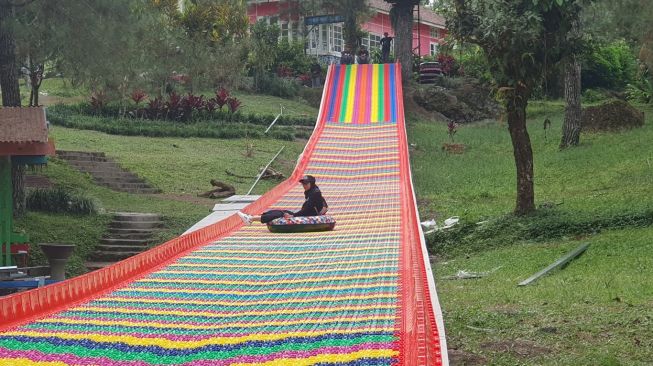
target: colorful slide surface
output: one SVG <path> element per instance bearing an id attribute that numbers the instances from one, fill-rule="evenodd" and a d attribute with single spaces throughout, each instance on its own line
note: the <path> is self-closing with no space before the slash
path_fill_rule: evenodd
<path id="1" fill-rule="evenodd" d="M 296 182 L 304 173 L 314 175 L 338 223 L 334 231 L 296 234 L 272 234 L 261 224 L 246 226 L 235 216 L 176 239 L 110 267 L 57 284 L 0 299 L 0 365 L 289 365 L 418 365 L 431 366 L 448 364 L 443 324 L 417 213 L 408 157 L 399 64 L 330 66 L 316 128 L 292 176 L 244 210 L 254 214 L 270 208 L 297 209 L 303 201 L 303 190 Z"/>

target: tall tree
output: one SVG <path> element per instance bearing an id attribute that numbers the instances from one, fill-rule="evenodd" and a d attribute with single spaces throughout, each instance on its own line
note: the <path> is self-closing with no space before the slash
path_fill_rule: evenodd
<path id="1" fill-rule="evenodd" d="M 16 47 L 14 21 L 16 6 L 23 6 L 27 2 L 15 3 L 9 0 L 0 0 L 0 89 L 2 93 L 2 105 L 6 107 L 18 107 L 21 105 L 18 75 L 18 70 L 16 60 Z M 14 214 L 18 217 L 24 214 L 26 207 L 26 203 L 24 187 L 25 171 L 25 167 L 21 165 L 12 164 L 12 185 Z"/>
<path id="2" fill-rule="evenodd" d="M 534 87 L 540 82 L 543 76 L 545 62 L 555 63 L 562 59 L 568 50 L 576 48 L 568 36 L 573 20 L 573 12 L 582 0 L 449 0 L 452 9 L 446 13 L 448 27 L 457 39 L 479 45 L 483 49 L 497 86 L 504 101 L 508 119 L 508 128 L 511 138 L 516 168 L 517 195 L 516 199 L 515 214 L 522 215 L 535 211 L 533 153 L 526 123 L 526 108 Z"/>
<path id="3" fill-rule="evenodd" d="M 560 146 L 561 149 L 579 145 L 580 141 L 581 125 L 581 64 L 579 59 L 580 55 L 580 50 L 572 50 L 564 60 L 564 96 L 566 104 L 565 113 L 562 130 L 562 136 Z M 569 34 L 569 38 L 574 38 L 574 44 L 579 44 L 581 39 L 580 20 L 580 6 L 575 9 L 571 9 L 576 13 L 570 15 L 572 25 Z"/>
<path id="4" fill-rule="evenodd" d="M 0 0 L 0 87 L 2 91 L 2 100 L 3 106 L 9 106 L 11 107 L 20 106 L 19 79 L 16 58 L 15 23 L 14 24 L 15 6 L 14 2 L 7 0 Z"/>
<path id="5" fill-rule="evenodd" d="M 391 21 L 395 34 L 395 55 L 401 64 L 402 78 L 404 82 L 411 79 L 413 68 L 413 54 L 412 50 L 413 38 L 413 26 L 414 16 L 413 18 L 414 7 L 419 5 L 420 0 L 384 0 L 392 5 L 390 15 Z"/>

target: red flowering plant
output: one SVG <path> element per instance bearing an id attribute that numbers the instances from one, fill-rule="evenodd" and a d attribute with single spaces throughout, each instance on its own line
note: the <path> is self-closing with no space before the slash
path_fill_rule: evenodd
<path id="1" fill-rule="evenodd" d="M 456 74 L 457 70 L 457 62 L 451 55 L 441 54 L 439 54 L 437 60 L 440 65 L 442 70 L 444 74 L 448 76 Z"/>
<path id="2" fill-rule="evenodd" d="M 132 100 L 136 105 L 137 106 L 147 98 L 148 96 L 144 91 L 140 89 L 135 89 L 137 90 L 132 91 L 131 96 L 130 96 Z"/>
<path id="3" fill-rule="evenodd" d="M 454 142 L 454 135 L 456 134 L 458 126 L 458 124 L 452 120 L 450 121 L 449 121 L 447 125 L 448 129 L 448 134 L 450 139 L 453 144 Z"/>
<path id="4" fill-rule="evenodd" d="M 216 91 L 216 94 L 214 100 L 219 109 L 222 110 L 222 107 L 226 104 L 229 97 L 229 93 L 225 88 L 221 87 Z"/>
<path id="5" fill-rule="evenodd" d="M 231 113 L 235 113 L 238 110 L 242 103 L 241 102 L 241 101 L 234 97 L 230 97 L 227 99 L 227 103 L 226 103 Z"/>

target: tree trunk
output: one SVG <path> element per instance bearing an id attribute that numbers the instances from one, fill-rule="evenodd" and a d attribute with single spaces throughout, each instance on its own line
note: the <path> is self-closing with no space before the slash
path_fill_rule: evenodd
<path id="1" fill-rule="evenodd" d="M 7 24 L 12 16 L 12 9 L 8 4 L 0 3 L 0 88 L 2 92 L 2 105 L 6 107 L 19 107 L 21 102 L 19 89 L 18 72 L 16 65 L 15 44 L 15 39 L 12 29 Z M 12 170 L 13 199 L 14 215 L 18 217 L 24 214 L 26 205 L 25 198 L 24 180 L 25 174 L 25 167 L 13 165 Z"/>
<path id="2" fill-rule="evenodd" d="M 527 94 L 525 88 L 517 87 L 513 96 L 509 97 L 507 105 L 508 122 L 508 126 L 513 146 L 513 150 L 517 174 L 517 194 L 516 205 L 514 213 L 518 215 L 525 215 L 535 211 L 534 194 L 533 154 L 530 140 L 526 125 Z"/>
<path id="3" fill-rule="evenodd" d="M 412 79 L 413 63 L 412 42 L 413 44 L 413 13 L 414 5 L 410 2 L 397 2 L 393 7 L 391 11 L 391 18 L 393 27 L 395 34 L 395 58 L 401 63 L 402 79 L 405 82 Z"/>
<path id="4" fill-rule="evenodd" d="M 20 106 L 20 99 L 18 74 L 15 51 L 15 38 L 11 26 L 7 24 L 12 16 L 12 10 L 10 6 L 0 2 L 0 88 L 2 91 L 2 106 Z"/>
<path id="5" fill-rule="evenodd" d="M 344 49 L 350 51 L 352 55 L 356 55 L 358 46 L 357 21 L 356 14 L 346 14 L 345 19 L 343 26 Z"/>
<path id="6" fill-rule="evenodd" d="M 563 126 L 562 140 L 559 147 L 562 149 L 572 146 L 577 146 L 579 143 L 581 128 L 581 64 L 576 56 L 572 55 L 565 65 L 564 91 L 564 95 L 566 103 L 565 114 Z"/>

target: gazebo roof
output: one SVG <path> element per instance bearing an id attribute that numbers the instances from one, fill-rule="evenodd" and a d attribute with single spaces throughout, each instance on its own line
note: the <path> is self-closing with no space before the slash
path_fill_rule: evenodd
<path id="1" fill-rule="evenodd" d="M 47 127 L 44 108 L 40 107 L 30 107 L 26 108 L 18 107 L 5 107 L 0 109 L 0 156 L 33 156 L 52 155 L 54 152 L 54 146 L 51 141 L 48 141 L 48 129 Z"/>
<path id="2" fill-rule="evenodd" d="M 0 109 L 0 143 L 19 143 L 44 142 L 48 142 L 48 131 L 45 116 L 45 112 L 43 108 L 37 107 L 24 108 L 20 107 L 6 107 Z"/>

